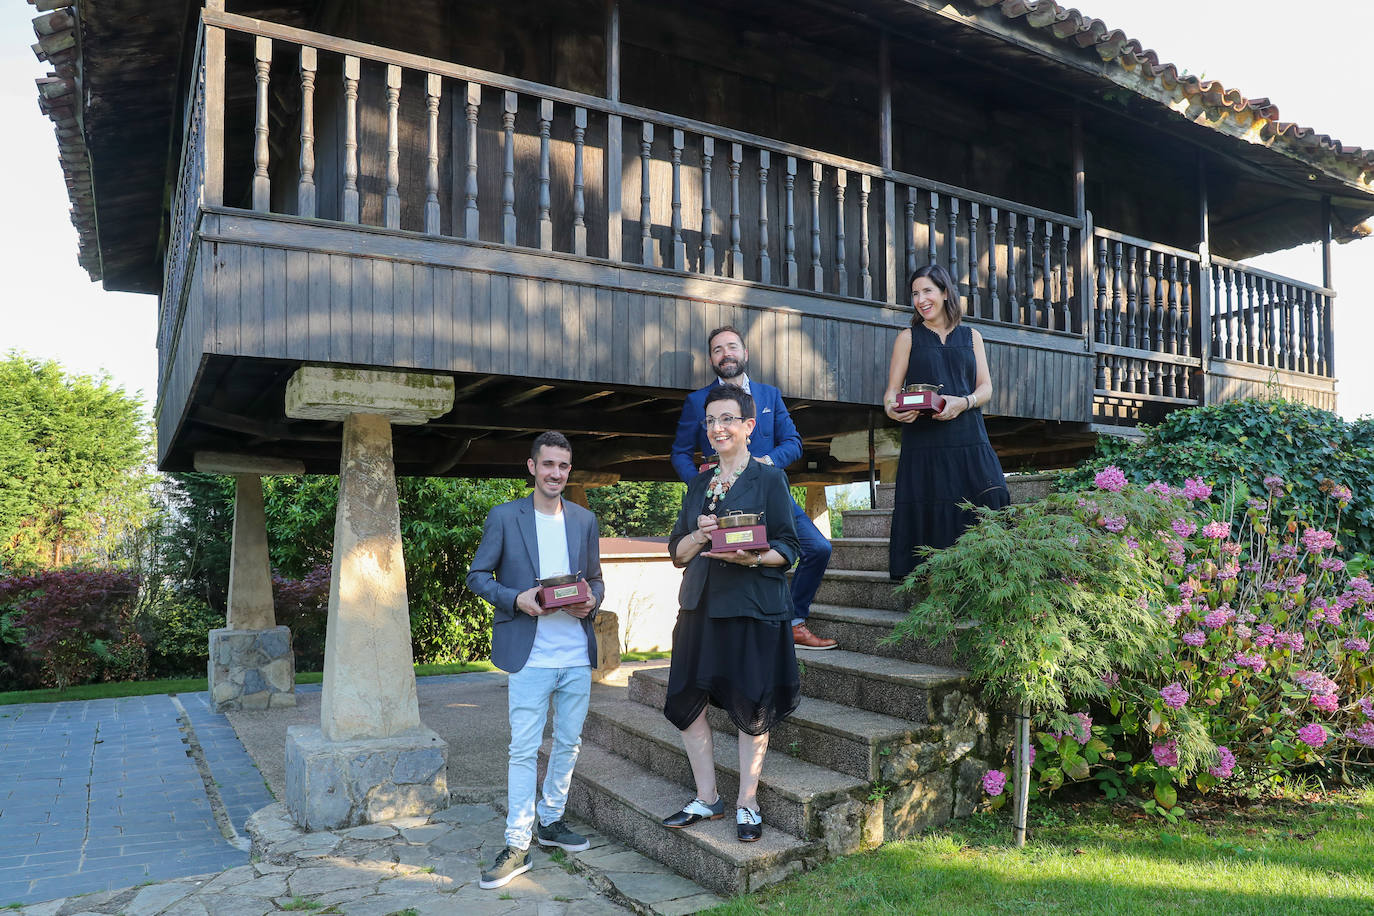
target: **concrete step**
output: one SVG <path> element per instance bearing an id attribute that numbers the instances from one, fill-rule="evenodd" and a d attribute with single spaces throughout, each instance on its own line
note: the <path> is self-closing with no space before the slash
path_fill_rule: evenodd
<path id="1" fill-rule="evenodd" d="M 700 885 L 726 897 L 750 893 L 821 863 L 828 856 L 823 843 L 802 841 L 765 820 L 763 838 L 748 845 L 737 840 L 733 811 L 727 808 L 727 817 L 676 830 L 663 827 L 660 819 L 680 809 L 693 795 L 693 789 L 654 773 L 616 753 L 584 741 L 574 773 L 568 808 L 573 814 Z"/>
<path id="2" fill-rule="evenodd" d="M 813 697 L 803 697 L 798 709 L 770 731 L 770 754 L 782 753 L 870 783 L 880 781 L 894 782 L 883 763 L 904 746 L 929 739 L 937 729 L 879 713 L 856 709 Z M 662 709 L 666 697 L 668 676 L 666 669 L 647 669 L 634 673 L 629 682 L 629 698 L 654 710 Z M 708 721 L 716 731 L 734 733 L 735 727 L 723 710 L 708 706 Z M 766 774 L 772 769 L 773 759 L 770 755 L 765 768 Z"/>
<path id="3" fill-rule="evenodd" d="M 847 510 L 843 512 L 842 531 L 845 538 L 886 538 L 890 537 L 892 509 L 887 508 L 872 510 Z"/>
<path id="4" fill-rule="evenodd" d="M 796 759 L 774 747 L 766 759 L 757 798 L 765 822 L 803 840 L 823 840 L 830 853 L 838 855 L 860 847 L 864 804 L 869 788 L 865 780 Z M 657 775 L 686 786 L 693 786 L 692 774 L 679 731 L 661 714 L 661 704 L 651 706 L 627 700 L 597 700 L 590 705 L 583 731 L 584 738 L 623 757 Z M 714 734 L 715 766 L 719 793 L 730 803 L 736 798 L 739 784 L 737 733 L 732 729 Z M 691 793 L 676 804 L 680 807 Z"/>
<path id="5" fill-rule="evenodd" d="M 967 692 L 966 672 L 958 669 L 887 658 L 841 649 L 809 653 L 798 661 L 802 668 L 801 681 L 803 694 L 845 705 L 907 719 L 919 723 L 939 723 L 947 719 L 946 711 L 957 705 Z"/>
<path id="6" fill-rule="evenodd" d="M 955 667 L 952 641 L 937 645 L 911 640 L 890 644 L 882 642 L 906 616 L 905 612 L 874 608 L 818 604 L 812 604 L 807 626 L 819 636 L 836 639 L 842 649 L 879 656 L 944 667 Z M 814 653 L 799 653 L 799 658 L 806 660 Z"/>
<path id="7" fill-rule="evenodd" d="M 896 595 L 894 589 L 897 583 L 891 582 L 885 565 L 881 570 L 827 569 L 815 597 L 814 601 L 821 604 L 854 607 L 863 607 L 897 611 L 906 611 L 909 599 Z"/>
<path id="8" fill-rule="evenodd" d="M 831 540 L 832 554 L 828 569 L 837 570 L 865 570 L 880 571 L 888 569 L 888 538 L 854 538 L 844 537 Z"/>

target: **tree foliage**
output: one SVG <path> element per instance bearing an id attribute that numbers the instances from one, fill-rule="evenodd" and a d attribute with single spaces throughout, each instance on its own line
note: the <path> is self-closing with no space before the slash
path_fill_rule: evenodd
<path id="1" fill-rule="evenodd" d="M 637 482 L 623 481 L 614 485 L 588 490 L 588 506 L 597 516 L 602 537 L 645 537 L 666 536 L 671 530 L 680 508 L 685 485 L 678 482 Z"/>
<path id="2" fill-rule="evenodd" d="M 144 523 L 152 509 L 149 498 L 151 441 L 140 399 L 112 386 L 109 378 L 67 374 L 56 361 L 39 361 L 13 351 L 0 360 L 0 567 L 13 569 L 33 566 L 51 568 L 82 560 L 112 561 L 120 541 Z"/>

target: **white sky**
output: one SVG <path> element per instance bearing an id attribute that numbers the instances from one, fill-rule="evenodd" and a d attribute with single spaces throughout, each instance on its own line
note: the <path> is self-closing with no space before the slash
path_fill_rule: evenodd
<path id="1" fill-rule="evenodd" d="M 156 386 L 156 298 L 108 293 L 88 280 L 75 261 L 77 248 L 51 124 L 39 111 L 33 80 L 46 72 L 31 52 L 33 7 L 19 0 L 0 3 L 0 122 L 9 125 L 0 156 L 0 174 L 8 175 L 5 212 L 0 218 L 0 271 L 9 291 L 0 301 L 0 353 L 16 347 L 36 357 L 55 358 L 72 370 L 93 373 L 104 370 L 129 392 L 141 390 L 151 402 Z M 1266 96 L 1279 105 L 1282 116 L 1355 145 L 1374 146 L 1374 107 L 1363 101 L 1370 35 L 1374 35 L 1374 4 L 1365 0 L 1306 0 L 1300 4 L 1271 0 L 1082 0 L 1078 7 L 1120 29 L 1187 71 L 1218 80 L 1252 98 Z M 1374 239 L 1335 248 L 1333 278 L 1338 292 L 1336 350 L 1340 412 L 1348 418 L 1374 413 L 1374 362 L 1362 352 L 1374 329 L 1369 303 L 1374 294 Z M 1320 256 L 1315 245 L 1262 258 L 1255 263 L 1299 280 L 1320 281 Z"/>

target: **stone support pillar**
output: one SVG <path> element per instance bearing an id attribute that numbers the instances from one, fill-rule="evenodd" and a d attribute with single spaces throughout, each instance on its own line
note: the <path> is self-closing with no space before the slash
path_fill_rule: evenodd
<path id="1" fill-rule="evenodd" d="M 226 626 L 209 632 L 208 687 L 215 710 L 277 708 L 295 705 L 293 648 L 289 627 L 276 626 L 261 476 L 265 474 L 301 474 L 305 467 L 299 462 L 220 453 L 198 452 L 193 460 L 197 471 L 231 474 L 235 477 L 235 501 Z"/>
<path id="2" fill-rule="evenodd" d="M 894 427 L 883 427 L 875 431 L 875 460 L 880 482 L 894 483 L 900 451 L 901 430 Z M 860 463 L 866 465 L 869 459 L 868 450 L 868 434 L 865 430 L 836 435 L 831 441 L 830 455 L 841 463 Z"/>
<path id="3" fill-rule="evenodd" d="M 805 484 L 806 503 L 805 508 L 806 513 L 824 537 L 829 539 L 831 535 L 830 517 L 826 495 L 826 486 L 822 484 Z"/>
<path id="4" fill-rule="evenodd" d="M 453 402 L 452 378 L 427 374 L 305 367 L 292 376 L 286 391 L 286 415 L 296 418 L 342 420 L 343 432 L 320 727 L 295 726 L 288 730 L 286 757 L 287 807 L 298 824 L 308 830 L 335 829 L 399 817 L 429 814 L 447 805 L 447 744 L 419 720 L 390 424 L 418 425 L 448 412 Z"/>

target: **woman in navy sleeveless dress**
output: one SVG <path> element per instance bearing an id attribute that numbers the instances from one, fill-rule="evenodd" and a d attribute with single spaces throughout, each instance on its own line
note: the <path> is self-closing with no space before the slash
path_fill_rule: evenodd
<path id="1" fill-rule="evenodd" d="M 999 460 L 988 439 L 980 407 L 987 403 L 992 390 L 981 334 L 962 324 L 957 287 L 946 269 L 934 264 L 913 272 L 910 284 L 915 312 L 911 327 L 900 333 L 893 349 L 883 407 L 888 416 L 903 424 L 890 543 L 890 575 L 895 581 L 903 578 L 917 566 L 916 547 L 926 545 L 940 549 L 952 545 L 973 521 L 973 514 L 958 505 L 965 502 L 999 509 L 1009 504 L 1009 495 Z M 893 408 L 902 385 L 917 383 L 941 384 L 946 406 L 940 414 L 898 413 Z"/>

